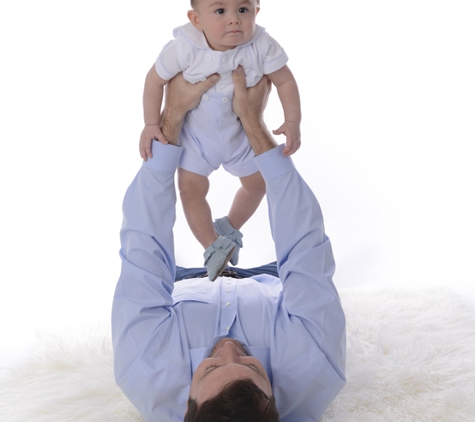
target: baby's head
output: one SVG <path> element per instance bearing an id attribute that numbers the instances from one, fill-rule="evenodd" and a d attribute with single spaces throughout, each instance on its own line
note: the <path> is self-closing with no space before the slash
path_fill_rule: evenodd
<path id="1" fill-rule="evenodd" d="M 191 0 L 191 6 L 194 8 L 188 12 L 188 17 L 195 28 L 203 31 L 210 47 L 215 50 L 220 51 L 225 51 L 245 43 L 251 39 L 254 34 L 256 16 L 259 10 L 259 0 Z"/>
<path id="2" fill-rule="evenodd" d="M 190 4 L 192 8 L 195 8 L 195 5 L 200 1 L 198 0 L 190 0 Z M 256 0 L 256 6 L 259 7 L 260 5 L 260 1 L 258 0 Z"/>

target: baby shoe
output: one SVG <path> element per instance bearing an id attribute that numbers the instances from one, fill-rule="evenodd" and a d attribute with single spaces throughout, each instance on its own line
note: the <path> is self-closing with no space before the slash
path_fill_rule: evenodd
<path id="1" fill-rule="evenodd" d="M 208 277 L 210 281 L 214 281 L 219 275 L 226 266 L 236 247 L 233 241 L 223 236 L 220 236 L 205 250 L 204 255 L 205 260 L 204 265 L 206 266 L 208 273 Z"/>
<path id="2" fill-rule="evenodd" d="M 235 266 L 238 264 L 239 256 L 239 251 L 243 246 L 242 237 L 243 239 L 243 234 L 232 226 L 227 216 L 226 216 L 219 219 L 215 219 L 214 226 L 218 235 L 226 237 L 234 242 L 236 246 L 236 248 L 233 254 L 230 259 L 231 264 Z"/>

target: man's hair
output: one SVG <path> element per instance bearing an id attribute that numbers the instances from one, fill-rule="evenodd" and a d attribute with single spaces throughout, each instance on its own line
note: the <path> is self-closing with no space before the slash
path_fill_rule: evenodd
<path id="1" fill-rule="evenodd" d="M 239 379 L 226 385 L 221 392 L 212 398 L 205 401 L 199 406 L 195 399 L 189 398 L 188 403 L 188 409 L 183 422 L 274 422 L 279 422 L 279 417 L 274 397 L 268 397 L 251 379 Z"/>

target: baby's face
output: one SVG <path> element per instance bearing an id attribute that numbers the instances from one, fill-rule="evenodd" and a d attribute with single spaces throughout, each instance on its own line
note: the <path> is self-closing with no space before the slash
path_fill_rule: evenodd
<path id="1" fill-rule="evenodd" d="M 197 0 L 194 9 L 188 12 L 188 16 L 193 25 L 198 29 L 203 31 L 210 47 L 215 50 L 220 51 L 225 51 L 233 48 L 250 40 L 254 34 L 255 28 L 255 21 L 259 8 L 255 0 Z"/>

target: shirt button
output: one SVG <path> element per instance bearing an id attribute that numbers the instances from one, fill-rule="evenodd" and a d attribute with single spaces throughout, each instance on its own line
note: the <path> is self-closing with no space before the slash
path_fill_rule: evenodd
<path id="1" fill-rule="evenodd" d="M 230 72 L 226 72 L 222 74 L 223 75 L 221 76 L 226 78 L 230 76 Z"/>
<path id="2" fill-rule="evenodd" d="M 231 282 L 226 282 L 227 285 L 231 285 Z"/>
<path id="3" fill-rule="evenodd" d="M 226 290 L 226 293 L 230 293 L 232 291 L 230 290 Z"/>
<path id="4" fill-rule="evenodd" d="M 224 55 L 222 56 L 222 60 L 225 64 L 229 59 L 228 56 Z"/>
<path id="5" fill-rule="evenodd" d="M 227 97 L 223 97 L 222 99 L 222 103 L 224 104 L 228 102 L 228 98 Z"/>
<path id="6" fill-rule="evenodd" d="M 211 55 L 210 54 L 206 54 L 205 59 L 207 61 L 211 60 Z"/>
<path id="7" fill-rule="evenodd" d="M 204 101 L 208 101 L 209 99 L 210 98 L 206 95 L 203 95 L 202 98 Z"/>
<path id="8" fill-rule="evenodd" d="M 228 302 L 224 305 L 226 306 L 230 306 L 230 302 Z"/>
<path id="9" fill-rule="evenodd" d="M 230 326 L 226 327 L 226 330 L 229 331 L 230 330 Z"/>

